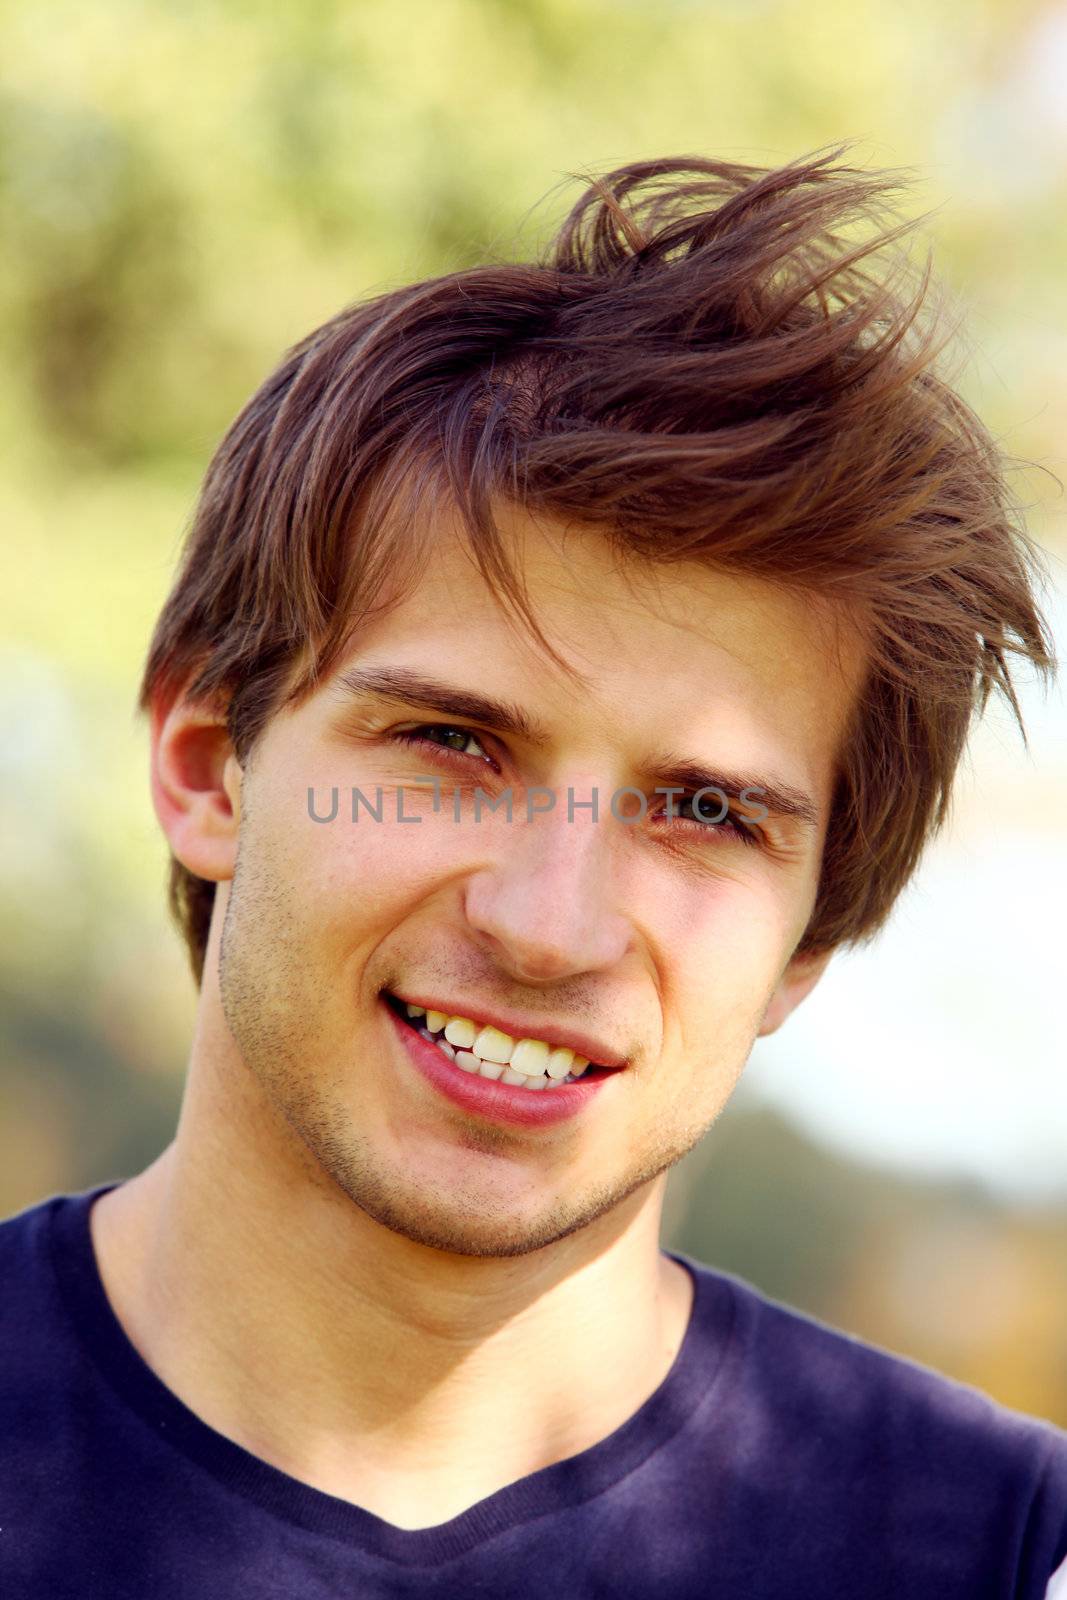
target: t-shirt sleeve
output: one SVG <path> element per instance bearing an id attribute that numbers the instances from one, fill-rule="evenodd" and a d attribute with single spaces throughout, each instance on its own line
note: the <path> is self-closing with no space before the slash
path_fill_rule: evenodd
<path id="1" fill-rule="evenodd" d="M 1037 1592 L 1039 1584 L 1032 1579 L 1050 1572 L 1043 1600 L 1067 1600 L 1067 1449 L 1058 1443 L 1051 1450 L 1033 1505 L 1023 1559 L 1024 1572 L 1031 1561 L 1032 1589 Z"/>

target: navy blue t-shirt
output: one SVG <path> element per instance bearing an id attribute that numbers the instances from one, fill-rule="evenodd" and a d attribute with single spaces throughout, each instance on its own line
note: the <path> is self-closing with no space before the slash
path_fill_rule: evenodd
<path id="1" fill-rule="evenodd" d="M 696 1281 L 692 1318 L 671 1371 L 630 1420 L 594 1447 L 514 1482 L 442 1525 L 402 1530 L 354 1504 L 302 1484 L 210 1428 L 170 1391 L 140 1357 L 111 1309 L 97 1269 L 88 1223 L 91 1202 L 111 1184 L 73 1195 L 57 1195 L 0 1224 L 0 1594 L 8 1600 L 373 1600 L 386 1596 L 670 1600 L 1043 1600 L 1050 1577 L 1067 1557 L 1067 1433 L 1000 1407 L 982 1395 L 769 1301 L 748 1284 L 677 1255 Z"/>

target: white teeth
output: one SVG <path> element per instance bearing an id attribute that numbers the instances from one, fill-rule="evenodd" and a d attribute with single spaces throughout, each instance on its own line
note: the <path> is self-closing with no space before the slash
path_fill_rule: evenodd
<path id="1" fill-rule="evenodd" d="M 560 1088 L 560 1081 L 549 1079 L 546 1075 L 532 1076 L 514 1071 L 510 1066 L 484 1061 L 469 1050 L 456 1050 L 448 1043 L 439 1039 L 435 1041 L 440 1049 L 464 1071 L 477 1074 L 491 1080 L 496 1080 L 534 1090 Z M 426 1030 L 420 1030 L 427 1037 L 431 1037 Z"/>
<path id="2" fill-rule="evenodd" d="M 524 1038 L 516 1044 L 510 1058 L 509 1066 L 513 1070 L 524 1074 L 530 1078 L 543 1077 L 546 1071 L 550 1054 L 548 1045 L 542 1041 L 529 1038 Z"/>
<path id="3" fill-rule="evenodd" d="M 450 1019 L 444 1029 L 444 1038 L 458 1048 L 469 1050 L 474 1044 L 478 1031 L 476 1024 L 468 1018 L 456 1016 Z"/>
<path id="4" fill-rule="evenodd" d="M 510 1061 L 516 1042 L 504 1033 L 491 1026 L 485 1026 L 478 1034 L 473 1046 L 474 1051 L 481 1059 L 506 1065 Z"/>
<path id="5" fill-rule="evenodd" d="M 419 1017 L 426 1020 L 417 1029 L 421 1036 L 437 1044 L 444 1054 L 464 1071 L 475 1072 L 488 1079 L 535 1090 L 559 1088 L 563 1083 L 576 1082 L 589 1066 L 589 1060 L 566 1047 L 552 1047 L 542 1040 L 527 1037 L 517 1041 L 491 1025 L 481 1027 L 471 1019 L 430 1010 L 405 1002 L 405 1010 L 414 1023 Z"/>
<path id="6" fill-rule="evenodd" d="M 557 1047 L 550 1052 L 547 1061 L 547 1076 L 553 1080 L 561 1080 L 566 1077 L 570 1070 L 574 1057 L 573 1052 L 567 1047 Z"/>

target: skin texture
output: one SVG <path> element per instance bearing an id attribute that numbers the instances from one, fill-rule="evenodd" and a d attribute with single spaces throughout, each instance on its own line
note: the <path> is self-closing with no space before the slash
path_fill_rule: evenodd
<path id="1" fill-rule="evenodd" d="M 291 1475 L 409 1529 L 441 1523 L 508 1483 L 595 1444 L 624 1423 L 663 1380 L 683 1338 L 691 1307 L 690 1276 L 658 1250 L 666 1170 L 695 1144 L 727 1103 L 758 1033 L 774 1031 L 816 982 L 826 962 L 792 958 L 813 907 L 835 760 L 864 665 L 857 631 L 811 599 L 689 564 L 647 572 L 620 565 L 600 533 L 504 514 L 541 628 L 583 678 L 571 683 L 495 603 L 446 516 L 433 529 L 433 553 L 414 590 L 362 631 L 344 665 L 301 705 L 272 719 L 242 772 L 218 713 L 180 700 L 153 710 L 152 787 L 158 818 L 178 858 L 218 887 L 181 1116 L 174 1141 L 153 1165 L 96 1203 L 91 1226 L 105 1288 L 127 1333 L 159 1376 L 211 1426 Z M 414 1072 L 379 996 L 383 986 L 402 995 L 462 996 L 585 1028 L 628 1059 L 579 1116 L 550 1128 L 516 1129 L 462 1112 Z M 806 790 L 819 810 L 815 828 L 772 814 L 757 845 L 697 821 L 669 821 L 646 769 L 669 753 Z M 412 705 L 343 697 L 339 673 L 354 666 L 405 667 L 513 702 L 544 727 L 543 745 Z M 437 744 L 404 745 L 396 733 L 460 725 L 477 740 L 450 759 Z M 610 815 L 608 797 L 626 784 L 648 793 L 648 818 L 628 825 Z M 515 816 L 471 814 L 474 785 L 516 793 Z M 384 822 L 349 821 L 350 786 L 385 793 Z M 559 793 L 556 809 L 526 824 L 522 790 L 537 783 Z M 308 787 L 325 807 L 332 785 L 343 797 L 334 823 L 309 820 Z M 439 775 L 447 801 L 436 815 L 424 775 Z M 417 824 L 395 822 L 397 792 Z M 598 788 L 600 817 L 577 807 Z M 459 824 L 450 801 L 453 785 L 465 791 Z"/>

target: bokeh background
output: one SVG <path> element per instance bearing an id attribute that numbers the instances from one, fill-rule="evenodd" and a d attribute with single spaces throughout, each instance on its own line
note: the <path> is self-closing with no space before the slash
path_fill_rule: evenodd
<path id="1" fill-rule="evenodd" d="M 1067 655 L 1067 531 L 1060 487 L 1067 433 L 1067 5 L 1017 0 L 463 0 L 304 0 L 284 8 L 257 0 L 103 0 L 94 5 L 0 4 L 0 392 L 3 657 L 1 663 L 0 1213 L 139 1169 L 170 1140 L 196 998 L 163 904 L 166 852 L 148 800 L 146 730 L 132 710 L 143 654 L 172 573 L 201 472 L 229 420 L 287 346 L 344 304 L 414 277 L 536 249 L 578 189 L 567 176 L 641 156 L 698 152 L 769 164 L 848 138 L 859 163 L 915 169 L 907 210 L 923 214 L 943 280 L 968 320 L 963 387 L 1009 453 L 1032 463 L 1015 481 L 1050 564 L 1049 613 Z M 1000 712 L 976 736 L 951 823 L 879 941 L 843 958 L 779 1036 L 759 1046 L 731 1107 L 672 1179 L 666 1240 L 830 1321 L 1067 1425 L 1067 1039 L 1063 1021 L 1067 907 L 1067 705 L 1025 684 L 1029 753 Z"/>

